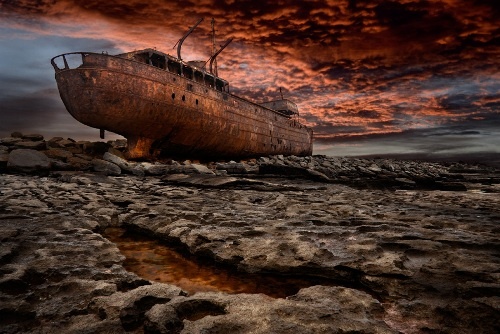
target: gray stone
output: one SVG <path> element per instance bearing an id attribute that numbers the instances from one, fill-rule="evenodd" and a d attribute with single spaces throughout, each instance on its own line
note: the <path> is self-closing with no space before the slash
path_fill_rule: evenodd
<path id="1" fill-rule="evenodd" d="M 169 165 L 167 169 L 164 169 L 165 173 L 168 174 L 210 174 L 214 173 L 204 166 L 202 167 L 201 165 L 197 164 L 189 163 L 191 164 L 173 165 Z"/>
<path id="2" fill-rule="evenodd" d="M 16 138 L 22 138 L 23 136 L 24 135 L 20 132 L 19 132 L 15 131 L 17 132 L 12 132 L 11 135 L 11 137 Z"/>
<path id="3" fill-rule="evenodd" d="M 73 139 L 69 138 L 65 139 L 59 140 L 56 142 L 62 147 L 74 147 L 75 145 L 75 141 Z"/>
<path id="4" fill-rule="evenodd" d="M 374 163 L 372 164 L 368 167 L 366 168 L 369 170 L 373 172 L 378 173 L 382 171 L 381 167 Z"/>
<path id="5" fill-rule="evenodd" d="M 15 143 L 15 147 L 21 149 L 44 150 L 47 148 L 45 141 L 31 141 L 23 140 L 19 142 L 17 142 Z"/>
<path id="6" fill-rule="evenodd" d="M 226 170 L 228 174 L 247 174 L 251 172 L 256 172 L 258 171 L 258 167 L 251 167 L 248 165 L 244 163 L 239 163 L 232 161 L 234 162 L 226 163 L 217 163 L 216 165 L 216 169 L 219 170 Z"/>
<path id="7" fill-rule="evenodd" d="M 64 162 L 66 162 L 68 158 L 72 157 L 73 155 L 72 153 L 66 150 L 62 149 L 54 148 L 50 148 L 49 150 L 43 151 L 44 154 L 50 158 L 60 160 Z"/>
<path id="8" fill-rule="evenodd" d="M 94 171 L 103 173 L 106 175 L 110 175 L 117 176 L 121 174 L 121 170 L 120 167 L 113 163 L 100 159 L 93 159 L 91 163 L 92 163 L 93 169 Z"/>
<path id="9" fill-rule="evenodd" d="M 206 174 L 213 175 L 214 173 L 214 172 L 205 166 L 200 164 L 192 163 L 191 166 L 195 171 L 196 169 L 196 173 L 201 174 Z"/>
<path id="10" fill-rule="evenodd" d="M 7 163 L 9 158 L 9 153 L 4 151 L 0 151 L 0 169 L 7 167 Z"/>
<path id="11" fill-rule="evenodd" d="M 134 162 L 130 162 L 108 151 L 108 152 L 104 153 L 103 159 L 116 165 L 120 167 L 121 170 L 127 173 L 130 173 L 139 176 L 143 176 L 145 175 L 145 171 L 143 167 L 139 164 Z"/>
<path id="12" fill-rule="evenodd" d="M 75 170 L 75 168 L 74 166 L 70 164 L 59 160 L 53 159 L 51 159 L 51 166 L 52 170 L 61 171 L 66 171 Z"/>
<path id="13" fill-rule="evenodd" d="M 60 141 L 64 140 L 63 139 L 62 137 L 54 137 L 47 141 L 47 147 L 50 148 L 60 148 L 65 146 L 60 145 L 59 142 Z"/>
<path id="14" fill-rule="evenodd" d="M 78 146 L 82 148 L 84 153 L 94 156 L 100 156 L 102 157 L 108 150 L 111 147 L 110 144 L 103 142 L 87 142 L 87 143 L 80 144 L 82 143 L 77 143 Z"/>
<path id="15" fill-rule="evenodd" d="M 87 170 L 91 168 L 92 167 L 92 163 L 91 160 L 85 159 L 81 158 L 83 157 L 76 156 L 71 157 L 67 158 L 67 163 L 71 165 L 75 170 Z"/>
<path id="16" fill-rule="evenodd" d="M 126 160 L 125 156 L 123 152 L 117 149 L 113 146 L 108 149 L 108 152 L 122 159 L 124 159 Z M 108 142 L 108 144 L 112 145 L 114 144 L 112 144 Z"/>
<path id="17" fill-rule="evenodd" d="M 158 163 L 153 164 L 145 162 L 141 163 L 139 163 L 139 164 L 143 170 L 144 170 L 147 175 L 154 175 L 156 176 L 169 174 L 171 170 L 171 166 L 162 164 L 156 164 Z"/>
<path id="18" fill-rule="evenodd" d="M 40 152 L 35 150 L 25 149 L 16 149 L 10 152 L 8 160 L 7 165 L 8 170 L 14 171 L 27 172 L 31 172 L 42 171 L 50 169 L 51 163 L 48 157 L 44 154 Z"/>
<path id="19" fill-rule="evenodd" d="M 127 147 L 127 140 L 125 139 L 117 139 L 113 141 L 108 141 L 108 145 L 109 143 L 113 148 L 121 151 L 122 153 Z"/>
<path id="20" fill-rule="evenodd" d="M 45 140 L 44 139 L 44 136 L 39 134 L 28 134 L 26 135 L 22 135 L 21 139 L 22 138 L 24 140 L 36 141 L 36 142 Z"/>
<path id="21" fill-rule="evenodd" d="M 330 179 L 328 176 L 321 172 L 317 170 L 311 169 L 306 170 L 313 180 L 314 179 L 328 182 Z"/>
<path id="22" fill-rule="evenodd" d="M 0 139 L 0 143 L 3 145 L 8 146 L 13 146 L 14 144 L 19 142 L 23 140 L 21 138 L 13 137 L 7 137 L 5 138 Z"/>

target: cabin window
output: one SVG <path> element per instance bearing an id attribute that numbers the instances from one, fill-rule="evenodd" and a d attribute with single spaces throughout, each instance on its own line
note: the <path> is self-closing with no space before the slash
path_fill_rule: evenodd
<path id="1" fill-rule="evenodd" d="M 183 70 L 182 72 L 183 76 L 189 79 L 193 79 L 193 70 L 192 68 L 185 65 L 183 65 Z"/>
<path id="2" fill-rule="evenodd" d="M 170 72 L 181 75 L 181 66 L 178 62 L 172 61 L 174 60 L 169 59 L 167 63 L 167 67 Z"/>
<path id="3" fill-rule="evenodd" d="M 194 74 L 194 80 L 197 82 L 201 82 L 202 84 L 204 80 L 203 76 L 203 73 L 199 71 L 195 71 Z"/>
<path id="4" fill-rule="evenodd" d="M 153 53 L 149 58 L 150 60 L 150 64 L 154 66 L 159 68 L 164 69 L 166 68 L 166 61 L 165 56 Z"/>
<path id="5" fill-rule="evenodd" d="M 139 62 L 143 63 L 150 64 L 149 59 L 149 53 L 138 53 L 133 56 L 133 59 Z"/>
<path id="6" fill-rule="evenodd" d="M 210 76 L 211 75 L 206 75 L 205 78 L 205 85 L 210 86 L 208 87 L 213 87 L 214 81 L 214 77 Z"/>
<path id="7" fill-rule="evenodd" d="M 216 89 L 220 91 L 223 91 L 224 86 L 224 82 L 218 79 L 216 81 Z"/>

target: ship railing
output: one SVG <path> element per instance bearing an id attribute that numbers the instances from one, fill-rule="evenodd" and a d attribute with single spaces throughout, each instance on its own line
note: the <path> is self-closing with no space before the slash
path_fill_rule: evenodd
<path id="1" fill-rule="evenodd" d="M 56 56 L 51 59 L 51 64 L 56 72 L 59 72 L 65 70 L 77 68 L 81 66 L 85 62 L 85 58 L 92 53 L 88 52 L 70 52 L 72 53 L 67 53 Z"/>

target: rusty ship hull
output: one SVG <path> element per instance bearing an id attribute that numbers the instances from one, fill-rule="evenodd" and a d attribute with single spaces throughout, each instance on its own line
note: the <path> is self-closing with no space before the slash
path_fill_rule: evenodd
<path id="1" fill-rule="evenodd" d="M 203 70 L 155 50 L 143 50 L 142 53 L 136 52 L 115 56 L 104 54 L 80 52 L 56 56 L 51 61 L 55 71 L 55 77 L 62 100 L 68 111 L 76 120 L 88 126 L 122 135 L 128 140 L 127 157 L 137 159 L 160 155 L 204 158 L 209 157 L 253 157 L 278 154 L 303 156 L 312 154 L 312 130 L 299 122 L 296 118 L 263 105 L 252 102 L 230 93 L 227 82 Z M 69 57 L 78 57 L 78 65 L 72 66 L 69 61 Z"/>

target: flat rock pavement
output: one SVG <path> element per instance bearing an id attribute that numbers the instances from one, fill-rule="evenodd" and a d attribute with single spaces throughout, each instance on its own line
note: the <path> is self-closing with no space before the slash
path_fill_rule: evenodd
<path id="1" fill-rule="evenodd" d="M 344 333 L 496 333 L 500 327 L 500 201 L 497 185 L 465 184 L 467 191 L 354 188 L 346 185 L 279 178 L 251 180 L 239 177 L 170 175 L 166 177 L 112 176 L 77 171 L 55 173 L 48 176 L 0 174 L 0 332 L 67 333 Z M 161 239 L 197 256 L 202 261 L 209 260 L 243 272 L 266 273 L 306 277 L 320 277 L 332 282 L 327 286 L 312 286 L 284 299 L 276 299 L 260 294 L 198 293 L 191 295 L 172 285 L 147 281 L 123 269 L 124 258 L 117 247 L 99 234 L 106 228 L 118 226 Z"/>

